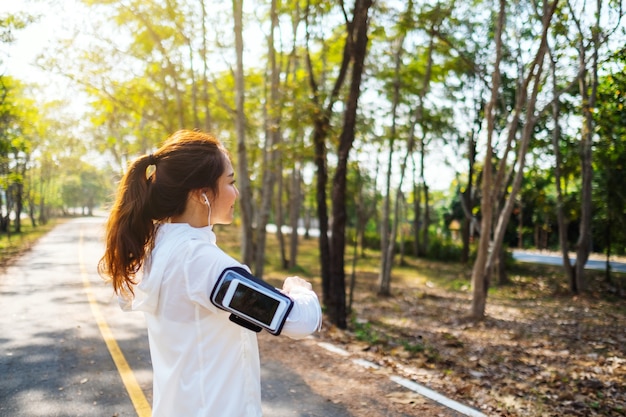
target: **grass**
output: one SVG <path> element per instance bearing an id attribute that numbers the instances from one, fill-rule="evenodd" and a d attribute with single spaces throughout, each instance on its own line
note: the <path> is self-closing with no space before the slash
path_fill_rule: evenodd
<path id="1" fill-rule="evenodd" d="M 471 281 L 472 263 L 467 263 L 434 261 L 405 257 L 405 265 L 394 267 L 392 275 L 392 293 L 395 287 L 410 288 L 423 292 L 425 288 L 436 288 L 463 296 L 471 296 Z M 560 266 L 527 264 L 518 263 L 508 268 L 509 283 L 502 285 L 491 284 L 488 298 L 506 301 L 534 300 L 538 298 L 570 297 L 569 284 Z M 279 246 L 275 235 L 267 234 L 264 280 L 278 281 L 289 275 L 298 275 L 321 287 L 318 240 L 299 238 L 297 267 L 289 271 L 282 268 Z M 377 280 L 380 264 L 380 251 L 368 249 L 365 256 L 358 256 L 356 267 L 356 280 L 369 291 L 376 292 Z M 215 231 L 218 237 L 218 244 L 228 253 L 236 259 L 241 259 L 240 238 L 239 229 L 233 226 L 217 226 Z M 595 271 L 587 270 L 585 274 L 590 285 L 588 297 L 610 301 L 620 301 L 607 290 L 603 271 Z M 346 248 L 346 286 L 348 286 L 352 271 L 352 248 Z M 613 272 L 613 281 L 621 284 L 622 288 L 626 288 L 626 275 Z M 285 235 L 285 243 L 288 244 L 288 235 Z"/>

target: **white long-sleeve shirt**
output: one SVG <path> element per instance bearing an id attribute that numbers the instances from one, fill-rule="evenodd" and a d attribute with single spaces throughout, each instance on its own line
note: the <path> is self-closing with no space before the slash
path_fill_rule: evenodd
<path id="1" fill-rule="evenodd" d="M 260 365 L 256 334 L 230 321 L 228 313 L 217 308 L 210 302 L 210 295 L 218 277 L 226 267 L 243 266 L 216 246 L 216 237 L 210 227 L 194 228 L 187 224 L 167 223 L 159 227 L 154 248 L 145 266 L 141 282 L 136 287 L 131 309 L 144 311 L 147 323 L 153 369 L 153 417 L 213 417 L 218 416 L 241 417 L 261 417 Z M 295 302 L 281 333 L 292 338 L 304 337 L 319 329 L 321 322 L 321 308 L 315 292 L 302 287 L 297 287 L 288 294 Z"/>

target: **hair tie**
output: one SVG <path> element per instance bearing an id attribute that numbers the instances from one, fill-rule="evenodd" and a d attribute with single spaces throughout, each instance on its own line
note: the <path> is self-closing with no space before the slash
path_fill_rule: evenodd
<path id="1" fill-rule="evenodd" d="M 146 168 L 146 178 L 149 182 L 151 180 L 156 171 L 156 159 L 154 155 L 152 154 L 151 153 L 148 157 L 148 165 Z"/>

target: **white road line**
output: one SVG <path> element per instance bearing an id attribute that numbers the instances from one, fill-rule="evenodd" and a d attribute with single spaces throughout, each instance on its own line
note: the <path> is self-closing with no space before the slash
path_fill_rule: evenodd
<path id="1" fill-rule="evenodd" d="M 337 354 L 341 356 L 350 356 L 350 353 L 343 349 L 329 343 L 323 342 L 319 342 L 318 345 L 331 352 Z"/>
<path id="2" fill-rule="evenodd" d="M 435 391 L 417 383 L 411 380 L 394 375 L 389 378 L 394 382 L 404 387 L 436 402 L 446 407 L 456 411 L 468 417 L 487 417 L 486 415 L 470 407 L 448 398 L 441 394 Z M 350 356 L 349 352 L 341 348 L 326 342 L 318 342 L 319 346 L 331 352 L 345 357 Z M 365 368 L 374 369 L 380 369 L 380 366 L 372 362 L 359 358 L 355 358 L 352 362 Z"/>
<path id="3" fill-rule="evenodd" d="M 439 393 L 410 380 L 397 376 L 391 376 L 390 379 L 398 384 L 447 407 L 465 415 L 471 417 L 486 417 L 486 415 L 470 407 L 464 405 L 448 398 Z"/>
<path id="4" fill-rule="evenodd" d="M 380 369 L 380 366 L 372 362 L 359 358 L 355 359 L 353 359 L 352 362 L 363 367 L 367 369 L 376 369 L 376 370 Z"/>

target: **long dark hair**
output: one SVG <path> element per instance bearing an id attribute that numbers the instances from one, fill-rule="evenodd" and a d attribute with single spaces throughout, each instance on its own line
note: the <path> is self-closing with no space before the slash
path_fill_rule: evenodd
<path id="1" fill-rule="evenodd" d="M 141 268 L 145 258 L 153 246 L 157 225 L 173 216 L 179 215 L 184 212 L 190 190 L 207 189 L 217 195 L 219 178 L 224 173 L 228 153 L 221 143 L 211 135 L 197 131 L 181 130 L 171 135 L 162 146 L 153 154 L 141 156 L 131 163 L 128 170 L 121 180 L 106 226 L 105 237 L 105 252 L 98 265 L 100 275 L 111 280 L 114 290 L 118 294 L 129 296 L 134 295 L 133 286 L 136 282 L 135 275 Z"/>

